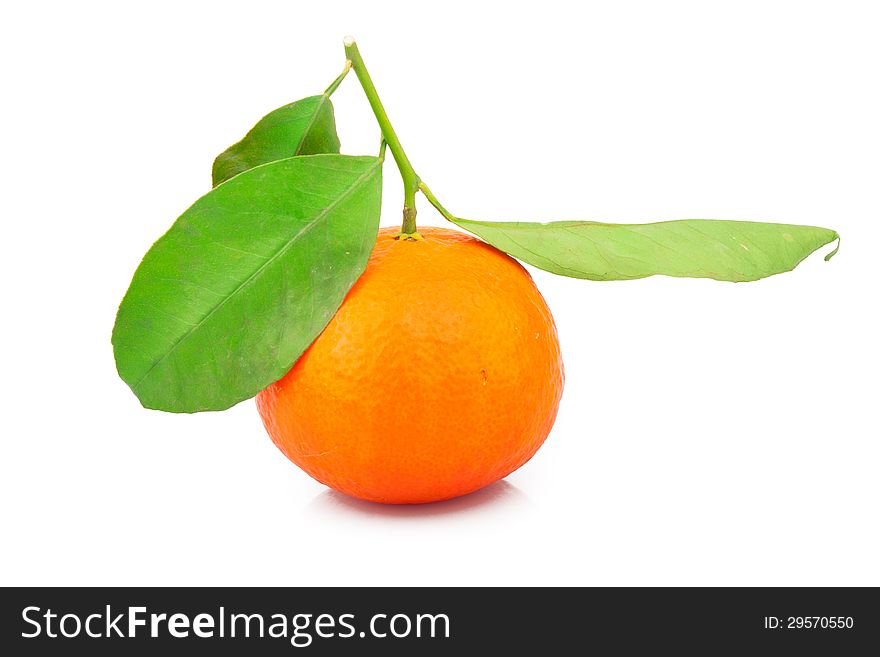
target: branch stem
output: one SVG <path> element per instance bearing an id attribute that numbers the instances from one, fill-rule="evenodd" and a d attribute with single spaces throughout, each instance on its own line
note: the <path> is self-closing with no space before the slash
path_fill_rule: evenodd
<path id="1" fill-rule="evenodd" d="M 402 237 L 406 238 L 417 239 L 415 194 L 419 189 L 420 180 L 404 151 L 400 142 L 392 126 L 361 56 L 356 43 L 352 37 L 346 37 L 344 43 L 346 56 L 350 63 L 363 89 L 379 125 L 382 135 L 390 150 L 402 177 L 404 190 L 404 198 L 403 221 L 401 231 Z"/>

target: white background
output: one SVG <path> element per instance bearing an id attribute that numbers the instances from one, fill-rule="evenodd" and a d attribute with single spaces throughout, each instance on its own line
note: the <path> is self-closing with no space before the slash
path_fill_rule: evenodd
<path id="1" fill-rule="evenodd" d="M 880 585 L 877 272 L 880 243 L 879 18 L 871 2 L 453 2 L 431 3 L 293 2 L 8 3 L 1 16 L 2 94 L 2 411 L 0 583 L 4 584 L 223 585 L 461 584 L 696 585 Z M 343 66 L 342 37 L 354 34 L 396 128 L 419 173 L 453 212 L 469 218 L 512 220 L 584 219 L 635 222 L 694 217 L 762 220 L 829 226 L 844 236 L 839 256 L 827 264 L 817 253 L 792 273 L 748 285 L 660 278 L 600 284 L 533 273 L 558 323 L 568 378 L 558 422 L 538 456 L 504 482 L 464 499 L 421 507 L 380 507 L 332 494 L 289 463 L 267 438 L 251 400 L 223 413 L 182 416 L 145 411 L 116 374 L 109 339 L 116 308 L 142 255 L 188 205 L 210 188 L 211 160 L 270 109 L 323 90 Z M 375 153 L 379 132 L 353 75 L 334 96 L 344 153 Z M 389 157 L 382 224 L 397 224 L 402 200 L 399 179 Z M 421 200 L 422 225 L 444 222 Z"/>

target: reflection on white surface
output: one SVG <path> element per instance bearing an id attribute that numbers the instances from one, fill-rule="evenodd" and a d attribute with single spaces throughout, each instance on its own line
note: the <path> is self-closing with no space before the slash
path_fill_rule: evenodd
<path id="1" fill-rule="evenodd" d="M 410 505 L 388 505 L 360 500 L 329 489 L 316 496 L 306 509 L 310 513 L 345 514 L 365 517 L 404 518 L 421 518 L 451 515 L 465 515 L 481 510 L 500 510 L 526 506 L 530 502 L 525 493 L 509 482 L 501 480 L 475 492 L 461 497 L 433 503 Z"/>

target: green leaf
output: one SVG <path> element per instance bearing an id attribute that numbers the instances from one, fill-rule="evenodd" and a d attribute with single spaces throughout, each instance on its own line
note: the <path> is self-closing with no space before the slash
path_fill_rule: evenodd
<path id="1" fill-rule="evenodd" d="M 329 95 L 324 95 L 308 97 L 274 110 L 260 120 L 242 140 L 227 149 L 215 159 L 212 173 L 214 187 L 230 178 L 256 166 L 295 156 L 328 153 L 339 153 L 340 143 L 336 131 L 334 112 Z"/>
<path id="2" fill-rule="evenodd" d="M 656 275 L 709 278 L 726 281 L 751 281 L 792 270 L 812 252 L 838 238 L 838 234 L 830 229 L 806 226 L 736 221 L 693 219 L 642 224 L 609 224 L 581 221 L 565 221 L 546 223 L 473 221 L 450 217 L 452 221 L 501 250 L 532 265 L 559 275 L 592 280 L 614 280 L 635 279 Z"/>
<path id="3" fill-rule="evenodd" d="M 377 235 L 381 200 L 381 158 L 327 154 L 289 158 L 252 169 L 225 182 L 195 202 L 151 248 L 138 268 L 119 309 L 112 339 L 118 372 L 145 407 L 176 412 L 222 410 L 252 396 L 285 374 L 331 319 L 350 288 L 364 270 Z"/>

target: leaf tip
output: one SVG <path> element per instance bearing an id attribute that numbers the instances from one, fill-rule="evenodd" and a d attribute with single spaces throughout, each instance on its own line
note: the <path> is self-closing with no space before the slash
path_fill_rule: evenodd
<path id="1" fill-rule="evenodd" d="M 835 236 L 837 243 L 834 249 L 823 258 L 827 262 L 836 255 L 839 250 L 841 238 L 836 232 Z"/>

